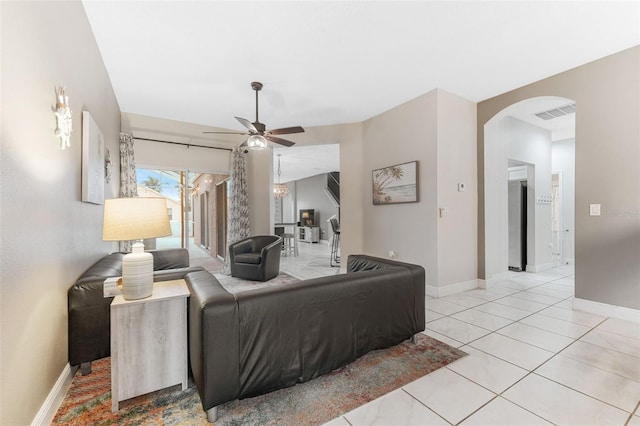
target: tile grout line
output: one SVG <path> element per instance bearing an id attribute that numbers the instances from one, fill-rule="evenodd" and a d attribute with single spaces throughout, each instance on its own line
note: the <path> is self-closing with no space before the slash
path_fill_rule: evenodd
<path id="1" fill-rule="evenodd" d="M 422 401 L 415 397 L 402 386 L 400 390 L 406 394 L 411 398 L 442 419 L 447 423 L 450 425 L 453 425 L 453 423 L 449 421 L 437 412 L 424 403 Z M 427 377 L 430 373 L 422 377 Z M 434 370 L 437 371 L 439 370 Z"/>
<path id="2" fill-rule="evenodd" d="M 634 410 L 627 419 L 626 423 L 625 421 L 625 426 L 628 426 L 636 412 L 640 409 L 640 400 L 639 400 Z"/>
<path id="3" fill-rule="evenodd" d="M 488 353 L 480 349 L 471 346 L 471 343 L 495 333 L 507 338 L 529 345 L 535 348 L 539 348 L 538 346 L 498 333 L 498 331 L 516 323 L 520 323 L 526 325 L 567 338 L 572 339 L 571 343 L 556 351 L 540 348 L 553 354 L 552 356 L 531 370 L 525 369 L 526 373 L 524 376 L 509 386 L 499 393 L 497 393 L 455 371 L 450 369 L 448 365 L 444 367 L 456 374 L 490 392 L 495 396 L 461 420 L 458 424 L 463 422 L 471 416 L 490 403 L 500 397 L 539 418 L 544 419 L 544 417 L 532 412 L 527 409 L 504 397 L 503 394 L 512 388 L 526 378 L 533 374 L 540 378 L 544 379 L 584 396 L 626 413 L 627 411 L 595 397 L 566 385 L 553 379 L 548 378 L 537 372 L 543 366 L 559 356 L 565 357 L 581 364 L 613 374 L 617 374 L 560 354 L 579 340 L 584 343 L 588 343 L 581 340 L 588 334 L 595 330 L 610 318 L 605 317 L 595 325 L 589 325 L 563 319 L 544 314 L 541 312 L 551 307 L 555 307 L 565 310 L 571 310 L 563 307 L 556 306 L 571 299 L 576 296 L 568 296 L 556 302 L 548 304 L 527 299 L 520 299 L 536 303 L 547 305 L 543 308 L 530 313 L 522 318 L 515 320 L 479 310 L 485 314 L 510 321 L 510 323 L 494 330 L 488 329 L 484 327 L 475 326 L 487 331 L 489 333 L 465 343 L 457 340 L 435 330 L 426 328 L 429 323 L 446 318 L 454 319 L 469 325 L 476 325 L 464 320 L 453 316 L 499 300 L 525 292 L 530 292 L 531 289 L 537 288 L 553 282 L 562 279 L 572 276 L 572 274 L 567 275 L 550 281 L 542 282 L 532 287 L 525 289 L 518 289 L 508 288 L 515 292 L 498 298 L 493 300 L 487 300 L 476 297 L 472 295 L 467 296 L 483 301 L 482 303 L 472 306 L 467 306 L 441 298 L 435 298 L 435 300 L 442 300 L 460 306 L 462 310 L 449 314 L 443 314 L 436 311 L 431 311 L 442 316 L 439 318 L 425 323 L 425 335 L 427 331 L 439 334 L 455 342 L 459 342 L 463 346 L 468 345 L 473 348 L 490 356 L 522 369 L 522 367 Z M 587 330 L 578 337 L 574 338 L 535 326 L 523 323 L 520 321 L 539 313 L 546 317 L 554 320 L 585 327 Z M 402 387 L 401 389 L 412 398 L 431 411 L 442 418 L 440 415 L 412 395 Z M 628 424 L 640 406 L 640 401 L 628 418 L 625 424 Z M 498 302 L 498 304 L 515 309 L 520 309 L 507 305 L 503 305 Z M 425 302 L 425 308 L 427 308 L 429 298 Z M 553 298 L 555 296 L 550 296 L 540 293 L 536 293 Z M 452 423 L 443 418 L 448 424 Z M 628 379 L 630 379 L 624 376 L 619 376 Z M 610 349 L 616 352 L 618 350 Z"/>
<path id="4" fill-rule="evenodd" d="M 548 359 L 543 362 L 532 370 L 526 369 L 527 373 L 525 375 L 496 395 L 496 397 L 501 397 L 519 407 L 543 419 L 552 423 L 551 421 L 529 410 L 504 396 L 503 394 L 528 377 L 533 374 L 539 377 L 559 385 L 563 387 L 609 406 L 621 411 L 628 413 L 628 411 L 624 409 L 602 400 L 594 396 L 573 388 L 569 386 L 540 374 L 535 371 L 558 356 L 565 356 L 560 353 L 579 340 L 580 339 L 574 339 L 574 341 L 562 349 L 556 352 Z M 445 366 L 446 368 L 462 377 L 483 388 L 495 394 L 495 392 L 478 383 L 472 379 L 465 376 Z M 524 368 L 501 358 L 474 347 L 474 349 L 501 360 L 507 363 L 523 369 Z M 597 369 L 613 374 L 612 372 L 584 363 L 569 357 L 567 357 L 572 360 Z M 593 327 L 587 332 L 583 334 L 580 338 L 592 331 L 606 320 L 606 318 L 597 325 Z M 483 407 L 493 400 L 493 399 L 484 404 Z M 636 407 L 636 408 L 636 411 L 640 405 L 640 401 Z M 461 421 L 463 421 L 474 413 L 472 413 Z M 627 377 L 616 374 L 621 377 L 628 379 Z M 633 416 L 634 412 L 632 411 L 630 415 Z"/>
<path id="5" fill-rule="evenodd" d="M 502 398 L 510 403 L 515 405 L 520 408 L 548 422 L 554 424 L 551 421 L 510 400 L 503 396 L 503 393 L 510 389 L 517 384 L 534 372 L 527 370 L 528 372 L 522 377 L 502 391 L 498 393 L 491 390 L 469 378 L 468 378 L 461 374 L 456 372 L 457 371 L 449 370 L 479 386 L 487 390 L 495 395 L 493 398 L 485 403 L 480 407 L 468 415 L 456 424 L 459 424 L 465 421 L 471 416 L 486 406 L 490 403 L 498 398 Z"/>

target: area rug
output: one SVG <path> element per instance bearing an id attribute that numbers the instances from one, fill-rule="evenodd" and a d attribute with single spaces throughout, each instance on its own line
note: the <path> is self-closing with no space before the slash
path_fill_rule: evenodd
<path id="1" fill-rule="evenodd" d="M 213 273 L 214 276 L 227 291 L 231 293 L 236 293 L 244 291 L 267 287 L 273 287 L 283 285 L 288 285 L 298 283 L 302 280 L 298 279 L 280 271 L 279 275 L 272 279 L 264 282 L 247 280 L 233 277 L 219 273 Z"/>
<path id="2" fill-rule="evenodd" d="M 262 425 L 280 425 L 285 426 L 320 425 L 421 377 L 458 359 L 467 354 L 420 333 L 417 343 L 404 342 L 391 348 L 373 351 L 344 367 L 310 381 L 253 398 L 234 401 L 219 406 L 217 426 Z M 191 380 L 187 391 L 181 391 L 179 385 L 119 403 L 121 409 L 116 413 L 111 413 L 110 378 L 110 358 L 105 358 L 92 363 L 93 373 L 84 377 L 78 371 L 65 398 L 54 419 L 53 424 L 78 425 L 208 425 L 197 391 Z"/>

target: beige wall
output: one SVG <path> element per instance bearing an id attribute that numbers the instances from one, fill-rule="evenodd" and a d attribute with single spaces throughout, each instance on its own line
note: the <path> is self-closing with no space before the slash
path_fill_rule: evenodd
<path id="1" fill-rule="evenodd" d="M 231 148 L 235 146 L 227 135 L 221 135 L 220 145 L 230 147 L 226 149 L 213 149 L 194 146 L 177 145 L 136 139 L 134 143 L 137 167 L 181 171 L 187 170 L 199 173 L 228 173 L 230 169 Z M 129 113 L 122 113 L 122 131 L 144 138 L 171 141 L 187 144 L 200 145 L 206 145 L 209 140 L 202 140 L 203 132 L 212 130 L 213 128 L 201 125 Z"/>
<path id="2" fill-rule="evenodd" d="M 422 265 L 427 271 L 427 284 L 432 285 L 437 282 L 437 102 L 437 91 L 432 91 L 363 122 L 364 160 L 362 174 L 364 190 L 361 196 L 361 202 L 363 206 L 363 248 L 367 254 L 383 257 L 389 257 L 389 251 L 393 250 L 397 255 L 398 260 Z M 418 203 L 373 205 L 372 198 L 372 170 L 404 163 L 418 160 Z"/>
<path id="3" fill-rule="evenodd" d="M 366 121 L 363 125 L 364 162 L 362 174 L 364 189 L 362 197 L 363 247 L 368 254 L 384 257 L 388 257 L 390 249 L 396 252 L 399 260 L 420 264 L 426 269 L 428 287 L 440 287 L 470 281 L 474 287 L 477 276 L 476 221 L 477 202 L 476 187 L 476 104 L 441 90 L 435 90 Z M 414 160 L 418 161 L 419 203 L 382 205 L 374 206 L 372 202 L 371 176 L 372 170 Z M 439 207 L 446 207 L 450 212 L 445 218 L 439 218 Z M 465 183 L 466 192 L 458 192 L 458 183 Z"/>
<path id="4" fill-rule="evenodd" d="M 113 164 L 112 182 L 105 187 L 105 198 L 117 196 L 119 181 L 118 137 L 120 129 L 120 111 L 81 2 L 1 2 L 2 64 L 0 186 L 1 217 L 0 278 L 1 357 L 0 364 L 1 388 L 0 425 L 30 424 L 68 362 L 67 341 L 67 290 L 82 271 L 113 247 L 101 240 L 103 206 L 81 203 L 81 118 L 83 109 L 89 111 L 104 134 L 106 146 L 110 148 Z M 59 150 L 59 141 L 54 137 L 55 119 L 50 107 L 55 103 L 55 86 L 65 84 L 73 113 L 73 131 L 70 150 Z"/>
<path id="5" fill-rule="evenodd" d="M 134 140 L 134 147 L 136 159 L 136 166 L 142 168 L 148 168 L 175 171 L 188 171 L 199 173 L 228 173 L 230 169 L 230 151 L 205 148 L 181 146 L 148 141 Z"/>
<path id="6" fill-rule="evenodd" d="M 362 124 L 341 125 L 342 135 L 337 141 L 340 145 L 340 179 L 341 183 L 340 208 L 340 247 L 342 259 L 346 259 L 349 254 L 363 253 L 363 238 L 364 230 L 363 217 L 364 205 L 361 201 L 368 187 L 363 180 L 364 143 L 362 132 Z M 344 271 L 346 267 L 346 262 L 342 261 L 340 270 Z"/>
<path id="7" fill-rule="evenodd" d="M 475 103 L 442 90 L 438 90 L 437 133 L 437 189 L 438 207 L 446 207 L 450 211 L 446 217 L 438 218 L 438 275 L 437 286 L 441 287 L 470 281 L 469 286 L 474 285 L 477 277 L 477 163 L 476 140 L 476 118 L 477 112 Z M 458 191 L 458 183 L 462 183 L 466 186 L 463 192 Z"/>
<path id="8" fill-rule="evenodd" d="M 485 101 L 478 104 L 478 128 L 479 230 L 478 259 L 480 276 L 485 277 L 485 243 L 484 184 L 484 126 L 491 118 L 509 105 L 528 98 L 552 95 L 576 100 L 575 195 L 575 258 L 576 298 L 640 310 L 640 189 L 640 97 L 640 45 Z M 603 215 L 596 218 L 588 214 L 591 203 L 601 203 Z"/>
<path id="9" fill-rule="evenodd" d="M 249 210 L 251 235 L 268 235 L 273 234 L 274 224 L 272 212 L 274 208 L 273 185 L 273 150 L 253 151 L 249 150 L 247 154 L 247 174 L 248 186 Z"/>

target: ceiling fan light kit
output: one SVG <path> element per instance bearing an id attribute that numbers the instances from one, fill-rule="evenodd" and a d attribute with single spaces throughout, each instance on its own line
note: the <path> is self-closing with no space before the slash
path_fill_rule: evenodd
<path id="1" fill-rule="evenodd" d="M 253 150 L 264 150 L 268 146 L 266 138 L 260 135 L 250 135 L 246 142 L 248 147 Z"/>
<path id="2" fill-rule="evenodd" d="M 252 82 L 251 85 L 256 94 L 256 119 L 252 124 L 249 120 L 239 117 L 235 117 L 249 132 L 203 132 L 214 134 L 241 134 L 249 136 L 247 140 L 239 146 L 246 146 L 253 150 L 265 150 L 268 146 L 268 141 L 289 147 L 296 143 L 272 135 L 278 135 L 299 133 L 303 133 L 304 129 L 299 126 L 267 130 L 265 124 L 259 122 L 258 110 L 258 92 L 262 90 L 263 84 L 259 82 Z"/>

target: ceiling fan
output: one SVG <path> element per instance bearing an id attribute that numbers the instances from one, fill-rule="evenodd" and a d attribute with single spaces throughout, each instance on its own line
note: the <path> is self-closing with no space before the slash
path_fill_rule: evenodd
<path id="1" fill-rule="evenodd" d="M 239 134 L 248 135 L 249 137 L 241 146 L 248 146 L 249 148 L 258 150 L 267 148 L 267 140 L 285 146 L 290 147 L 296 143 L 273 135 L 279 135 L 300 133 L 305 132 L 303 128 L 299 126 L 290 127 L 270 130 L 266 130 L 265 124 L 259 122 L 258 115 L 258 92 L 262 90 L 263 84 L 259 82 L 252 82 L 251 85 L 256 94 L 256 119 L 252 124 L 249 120 L 239 117 L 235 117 L 249 132 L 224 132 L 208 131 L 202 133 L 225 134 Z"/>

